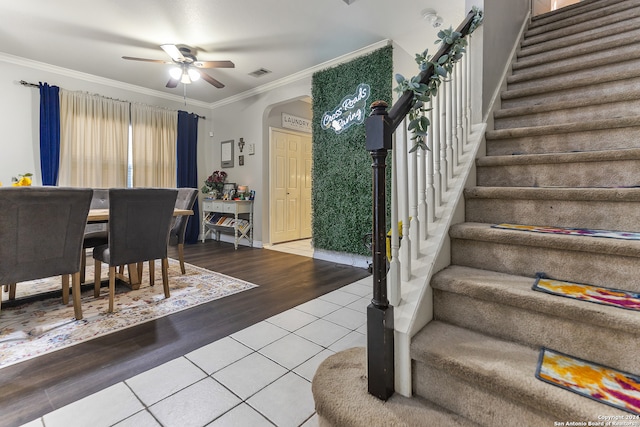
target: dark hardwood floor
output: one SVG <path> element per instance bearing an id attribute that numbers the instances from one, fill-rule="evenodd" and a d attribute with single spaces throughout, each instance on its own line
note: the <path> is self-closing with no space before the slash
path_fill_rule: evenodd
<path id="1" fill-rule="evenodd" d="M 19 426 L 58 408 L 166 362 L 272 316 L 367 276 L 368 272 L 362 269 L 275 251 L 241 246 L 235 251 L 232 244 L 209 241 L 185 246 L 185 260 L 189 263 L 255 283 L 258 287 L 180 312 L 169 316 L 26 361 L 0 370 L 0 426 Z M 177 258 L 177 251 L 171 247 L 169 257 Z"/>

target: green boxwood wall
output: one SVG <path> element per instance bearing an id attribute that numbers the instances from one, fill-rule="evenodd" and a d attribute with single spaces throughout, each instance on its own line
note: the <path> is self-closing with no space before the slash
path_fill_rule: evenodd
<path id="1" fill-rule="evenodd" d="M 364 255 L 370 254 L 363 244 L 363 236 L 371 231 L 371 206 L 372 202 L 371 179 L 371 156 L 365 148 L 365 124 L 356 124 L 339 134 L 322 128 L 321 119 L 325 112 L 333 111 L 341 102 L 346 95 L 354 94 L 359 84 L 364 83 L 370 85 L 371 93 L 367 102 L 366 117 L 370 111 L 369 107 L 373 101 L 384 100 L 391 106 L 393 74 L 392 46 L 387 46 L 371 53 L 335 67 L 315 73 L 312 82 L 313 114 L 313 178 L 312 197 L 313 207 L 312 230 L 314 248 Z"/>

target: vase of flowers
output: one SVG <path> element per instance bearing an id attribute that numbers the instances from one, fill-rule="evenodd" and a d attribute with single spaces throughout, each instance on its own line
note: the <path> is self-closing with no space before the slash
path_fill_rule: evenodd
<path id="1" fill-rule="evenodd" d="M 227 178 L 227 173 L 223 171 L 215 171 L 205 180 L 204 185 L 201 189 L 202 193 L 211 195 L 215 198 L 220 195 L 222 195 L 225 182 Z"/>

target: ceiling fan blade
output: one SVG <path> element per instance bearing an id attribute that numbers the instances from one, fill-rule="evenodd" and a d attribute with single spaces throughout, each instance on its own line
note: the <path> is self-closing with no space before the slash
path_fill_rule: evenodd
<path id="1" fill-rule="evenodd" d="M 177 79 L 170 78 L 166 85 L 167 88 L 174 88 L 178 86 L 179 80 Z"/>
<path id="2" fill-rule="evenodd" d="M 170 61 L 160 60 L 141 58 L 125 56 L 122 56 L 123 59 L 127 60 L 131 60 L 148 62 L 165 64 L 169 64 L 173 63 Z"/>
<path id="3" fill-rule="evenodd" d="M 223 88 L 226 86 L 206 73 L 202 71 L 197 69 L 198 73 L 199 72 L 203 79 L 217 88 Z"/>
<path id="4" fill-rule="evenodd" d="M 235 66 L 234 62 L 228 61 L 196 61 L 192 64 L 199 68 L 234 68 Z"/>
<path id="5" fill-rule="evenodd" d="M 173 61 L 178 62 L 184 62 L 186 58 L 183 55 L 176 45 L 170 44 L 165 44 L 160 46 L 172 59 Z"/>

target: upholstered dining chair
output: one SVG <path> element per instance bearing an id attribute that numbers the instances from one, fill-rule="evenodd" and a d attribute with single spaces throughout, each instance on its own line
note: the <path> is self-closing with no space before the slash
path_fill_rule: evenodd
<path id="1" fill-rule="evenodd" d="M 149 260 L 150 278 L 150 284 L 153 285 L 153 262 L 157 259 L 162 259 L 162 278 L 165 297 L 169 297 L 167 248 L 171 223 L 178 190 L 172 189 L 148 188 L 130 188 L 126 189 L 109 189 L 109 220 L 108 224 L 109 242 L 94 248 L 93 255 L 95 262 L 95 283 L 100 283 L 101 263 L 109 264 L 109 313 L 114 311 L 116 267 L 124 265 L 135 265 Z M 129 279 L 132 283 L 136 278 L 132 277 L 134 272 L 130 269 Z"/>
<path id="2" fill-rule="evenodd" d="M 72 291 L 75 317 L 79 320 L 83 318 L 80 302 L 80 271 L 83 236 L 89 210 L 92 193 L 91 189 L 56 187 L 1 187 L 0 195 L 0 285 L 10 284 L 10 292 L 15 293 L 16 283 L 61 275 L 63 276 L 62 292 L 64 304 L 68 302 L 69 294 L 68 275 L 72 275 Z"/>
<path id="3" fill-rule="evenodd" d="M 178 248 L 179 261 L 182 274 L 185 274 L 184 255 L 184 246 L 186 229 L 190 216 L 181 215 L 174 218 L 172 227 L 170 231 L 169 244 L 173 246 L 177 244 Z M 192 209 L 197 198 L 198 194 L 198 189 L 190 188 L 179 188 L 175 206 L 178 209 Z"/>
<path id="4" fill-rule="evenodd" d="M 83 243 L 83 252 L 80 279 L 81 283 L 85 283 L 86 263 L 86 254 L 84 250 L 108 243 L 108 233 L 107 224 L 103 222 L 104 223 L 91 223 L 86 225 Z M 109 209 L 109 190 L 95 188 L 93 192 L 90 209 Z M 100 282 L 94 292 L 96 299 L 99 295 L 100 289 Z"/>

